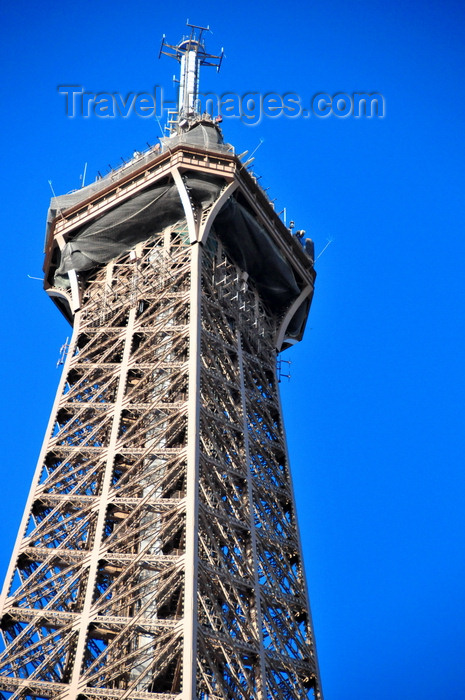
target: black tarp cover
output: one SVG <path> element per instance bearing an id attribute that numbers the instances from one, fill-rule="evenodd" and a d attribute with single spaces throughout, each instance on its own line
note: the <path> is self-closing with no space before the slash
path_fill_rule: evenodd
<path id="1" fill-rule="evenodd" d="M 103 215 L 92 223 L 80 229 L 66 244 L 61 252 L 60 263 L 55 274 L 54 286 L 67 286 L 67 273 L 71 270 L 82 271 L 90 269 L 99 264 L 104 264 L 133 248 L 137 243 L 147 240 L 156 233 L 184 217 L 184 210 L 175 184 L 159 184 L 137 195 Z M 186 184 L 195 196 L 199 206 L 204 207 L 215 200 L 221 184 L 201 175 L 186 178 Z"/>

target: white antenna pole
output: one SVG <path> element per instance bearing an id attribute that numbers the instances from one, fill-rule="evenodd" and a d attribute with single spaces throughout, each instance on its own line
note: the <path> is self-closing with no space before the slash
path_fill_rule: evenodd
<path id="1" fill-rule="evenodd" d="M 53 197 L 56 199 L 56 195 L 51 180 L 48 180 L 49 185 L 51 189 Z M 58 211 L 62 219 L 64 219 L 62 212 L 60 208 L 58 208 Z"/>
<path id="2" fill-rule="evenodd" d="M 210 31 L 208 27 L 203 27 L 187 23 L 191 30 L 189 38 L 185 38 L 177 45 L 168 44 L 163 36 L 159 55 L 164 54 L 176 59 L 180 64 L 179 94 L 177 119 L 174 119 L 169 123 L 171 134 L 176 131 L 177 127 L 181 121 L 186 125 L 200 112 L 199 93 L 200 66 L 214 66 L 219 70 L 224 54 L 222 49 L 220 55 L 215 55 L 207 53 L 202 35 L 206 31 Z"/>
<path id="3" fill-rule="evenodd" d="M 329 239 L 324 247 L 317 257 L 315 261 L 318 260 L 325 251 L 329 246 L 332 242 L 332 239 Z"/>
<path id="4" fill-rule="evenodd" d="M 51 189 L 53 197 L 56 198 L 56 195 L 53 187 L 52 182 L 51 180 L 48 180 L 49 185 Z"/>
<path id="5" fill-rule="evenodd" d="M 85 185 L 85 181 L 87 168 L 87 161 L 85 164 L 83 173 L 82 178 L 82 182 L 81 187 L 82 189 Z"/>
<path id="6" fill-rule="evenodd" d="M 264 142 L 264 139 L 260 138 L 259 141 L 258 145 L 256 147 L 250 155 L 249 158 L 252 158 L 259 148 Z"/>

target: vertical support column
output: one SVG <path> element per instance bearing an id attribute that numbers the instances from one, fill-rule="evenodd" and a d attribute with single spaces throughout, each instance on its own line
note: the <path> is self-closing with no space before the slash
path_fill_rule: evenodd
<path id="1" fill-rule="evenodd" d="M 199 450 L 200 415 L 200 371 L 201 283 L 202 247 L 195 242 L 191 247 L 190 316 L 189 320 L 188 403 L 186 511 L 185 577 L 184 596 L 183 675 L 182 700 L 193 700 L 196 696 L 197 609 L 198 561 L 198 510 Z"/>
<path id="2" fill-rule="evenodd" d="M 251 543 L 251 552 L 253 560 L 252 567 L 254 575 L 255 609 L 255 622 L 257 629 L 259 648 L 260 678 L 257 684 L 258 689 L 257 700 L 266 700 L 266 681 L 265 658 L 263 635 L 263 627 L 261 605 L 260 586 L 258 576 L 258 565 L 256 539 L 256 533 L 253 508 L 254 508 L 253 497 L 252 478 L 250 468 L 250 458 L 246 400 L 244 376 L 244 364 L 242 349 L 242 339 L 240 330 L 237 330 L 237 337 L 239 371 L 243 424 L 244 444 L 247 475 L 247 486 L 250 521 Z"/>
<path id="3" fill-rule="evenodd" d="M 70 686 L 65 695 L 67 700 L 74 700 L 78 697 L 80 679 L 84 656 L 89 624 L 91 620 L 91 610 L 96 582 L 96 578 L 106 516 L 116 446 L 121 416 L 122 404 L 125 392 L 129 359 L 131 350 L 136 314 L 136 309 L 134 305 L 130 310 L 127 325 L 125 331 L 125 340 L 117 393 L 115 402 L 111 433 L 108 448 L 105 471 L 101 494 L 98 500 L 98 515 L 94 542 L 90 555 L 88 580 L 83 609 L 77 622 L 78 637 Z"/>

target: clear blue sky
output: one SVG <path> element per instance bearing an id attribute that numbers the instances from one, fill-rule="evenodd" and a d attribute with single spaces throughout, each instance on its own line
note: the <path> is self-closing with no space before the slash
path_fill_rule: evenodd
<path id="1" fill-rule="evenodd" d="M 224 136 L 241 150 L 258 148 L 254 168 L 276 205 L 314 238 L 318 254 L 332 240 L 318 261 L 315 297 L 304 343 L 287 353 L 293 377 L 282 389 L 307 572 L 326 700 L 464 700 L 464 683 L 464 353 L 463 273 L 464 261 L 464 9 L 460 2 L 422 3 L 326 0 L 307 3 L 247 2 L 159 3 L 144 0 L 61 3 L 16 1 L 0 11 L 4 73 L 1 89 L 3 271 L 1 279 L 2 473 L 3 513 L 0 558 L 2 576 L 7 564 L 59 378 L 55 364 L 69 329 L 32 275 L 41 277 L 43 235 L 51 181 L 58 195 L 78 187 L 86 161 L 88 181 L 160 134 L 154 119 L 67 119 L 58 84 L 79 84 L 90 92 L 149 92 L 157 83 L 170 90 L 175 61 L 156 59 L 162 34 L 175 43 L 182 35 L 186 19 L 213 27 L 207 46 L 214 52 L 225 46 L 226 58 L 220 73 L 203 71 L 203 87 L 220 92 L 296 92 L 306 101 L 318 93 L 380 92 L 386 99 L 385 119 L 268 118 L 254 127 L 225 119 Z"/>

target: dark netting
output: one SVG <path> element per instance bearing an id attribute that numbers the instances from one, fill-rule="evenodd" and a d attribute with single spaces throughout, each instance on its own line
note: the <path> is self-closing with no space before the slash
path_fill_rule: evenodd
<path id="1" fill-rule="evenodd" d="M 184 217 L 184 212 L 176 185 L 172 184 L 154 186 L 111 210 L 89 225 L 82 228 L 66 244 L 61 252 L 60 263 L 55 274 L 54 285 L 59 287 L 68 286 L 67 272 L 71 270 L 82 271 L 90 269 L 97 264 L 104 264 L 130 250 L 138 243 L 148 240 L 154 233 L 174 223 Z M 199 174 L 186 176 L 185 182 L 190 194 L 201 207 L 205 207 L 214 202 L 223 184 L 216 179 Z"/>
<path id="2" fill-rule="evenodd" d="M 288 306 L 300 293 L 292 268 L 280 253 L 265 230 L 249 212 L 234 199 L 230 198 L 220 211 L 215 220 L 215 231 L 230 256 L 239 267 L 247 272 L 255 283 L 260 294 L 275 311 Z"/>

